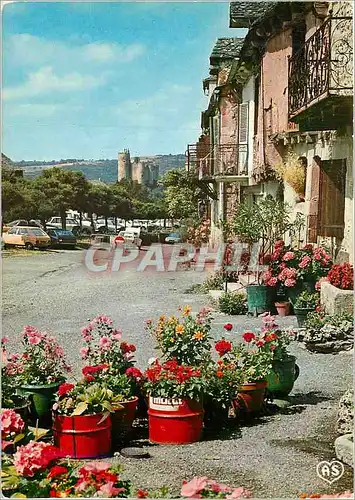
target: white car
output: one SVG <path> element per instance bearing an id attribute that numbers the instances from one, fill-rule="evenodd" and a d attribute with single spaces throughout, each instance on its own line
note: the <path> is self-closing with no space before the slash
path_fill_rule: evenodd
<path id="1" fill-rule="evenodd" d="M 125 230 L 127 231 L 120 231 L 117 238 L 116 243 L 117 244 L 122 244 L 130 246 L 132 245 L 136 246 L 140 248 L 142 244 L 142 239 L 135 232 Z"/>
<path id="2" fill-rule="evenodd" d="M 82 226 L 81 231 L 80 230 L 80 221 L 77 220 L 73 218 L 66 218 L 66 229 L 67 229 L 74 232 L 74 233 L 78 233 L 80 231 L 82 234 L 92 234 L 93 230 L 91 226 L 89 221 L 82 220 Z M 60 217 L 52 217 L 51 219 L 46 222 L 50 225 L 58 228 L 62 228 L 62 224 L 61 219 Z"/>

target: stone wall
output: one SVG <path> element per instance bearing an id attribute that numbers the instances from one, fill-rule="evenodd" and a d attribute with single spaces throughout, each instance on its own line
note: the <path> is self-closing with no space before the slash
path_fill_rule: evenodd
<path id="1" fill-rule="evenodd" d="M 331 315 L 338 314 L 344 312 L 353 312 L 354 308 L 354 295 L 353 291 L 349 290 L 341 290 L 337 288 L 331 284 L 327 282 L 323 282 L 321 285 L 321 303 L 324 308 L 326 313 Z"/>

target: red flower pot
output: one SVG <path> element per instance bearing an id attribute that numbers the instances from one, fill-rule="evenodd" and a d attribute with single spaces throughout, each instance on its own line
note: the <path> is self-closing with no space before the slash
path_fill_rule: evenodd
<path id="1" fill-rule="evenodd" d="M 95 458 L 109 455 L 111 450 L 111 419 L 110 415 L 105 418 L 101 412 L 101 414 L 77 416 L 66 416 L 53 414 L 53 432 L 55 445 L 59 448 L 63 455 L 78 459 L 91 458 Z"/>
<path id="2" fill-rule="evenodd" d="M 149 441 L 153 443 L 164 444 L 185 444 L 199 441 L 201 437 L 203 425 L 203 417 L 204 413 L 202 404 L 194 400 L 182 399 L 176 400 L 150 397 L 148 414 L 149 418 Z"/>
<path id="3" fill-rule="evenodd" d="M 248 413 L 256 413 L 261 411 L 263 404 L 266 390 L 267 382 L 263 380 L 262 381 L 252 382 L 242 385 L 238 391 L 237 399 L 233 403 L 235 408 L 240 411 Z"/>
<path id="4" fill-rule="evenodd" d="M 135 416 L 138 401 L 138 397 L 134 397 L 134 399 L 127 401 L 123 401 L 119 403 L 123 408 L 118 409 L 111 415 L 112 429 L 112 442 L 114 448 L 116 445 L 126 440 L 129 436 L 132 430 L 132 426 Z"/>
<path id="5" fill-rule="evenodd" d="M 275 306 L 277 310 L 278 315 L 284 317 L 284 316 L 288 316 L 290 313 L 290 303 L 288 302 L 275 302 Z"/>

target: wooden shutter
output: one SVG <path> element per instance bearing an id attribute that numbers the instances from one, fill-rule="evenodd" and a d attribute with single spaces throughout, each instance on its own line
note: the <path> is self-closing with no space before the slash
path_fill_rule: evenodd
<path id="1" fill-rule="evenodd" d="M 321 160 L 317 155 L 313 160 L 311 167 L 311 187 L 310 202 L 308 220 L 308 242 L 313 243 L 317 243 L 318 225 L 319 197 L 320 185 L 320 168 Z"/>
<path id="2" fill-rule="evenodd" d="M 247 174 L 248 152 L 248 143 L 249 111 L 249 102 L 239 104 L 239 112 L 238 135 L 238 174 L 243 173 Z"/>
<path id="3" fill-rule="evenodd" d="M 346 159 L 338 159 L 336 160 L 322 161 L 320 173 L 320 194 L 318 226 L 318 234 L 321 236 L 343 238 L 344 234 L 345 189 L 346 171 Z"/>

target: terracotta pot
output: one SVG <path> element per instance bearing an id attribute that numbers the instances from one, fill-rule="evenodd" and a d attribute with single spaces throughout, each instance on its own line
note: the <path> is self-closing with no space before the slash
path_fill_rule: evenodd
<path id="1" fill-rule="evenodd" d="M 282 317 L 287 316 L 290 314 L 290 306 L 291 306 L 290 302 L 286 301 L 284 302 L 275 302 L 275 306 L 277 310 L 278 315 Z"/>
<path id="2" fill-rule="evenodd" d="M 246 383 L 239 388 L 237 398 L 233 403 L 235 409 L 248 414 L 260 412 L 263 406 L 267 383 L 265 379 L 261 381 L 253 382 Z"/>
<path id="3" fill-rule="evenodd" d="M 202 433 L 204 412 L 202 403 L 194 400 L 184 399 L 176 400 L 150 397 L 148 414 L 149 418 L 149 441 L 153 443 L 164 444 L 186 444 L 199 441 Z"/>
<path id="4" fill-rule="evenodd" d="M 127 401 L 123 401 L 118 403 L 123 407 L 118 409 L 111 415 L 112 427 L 112 444 L 115 449 L 120 443 L 127 441 L 128 440 L 132 431 L 132 426 L 135 416 L 138 401 L 138 397 L 135 397 L 131 400 Z"/>

